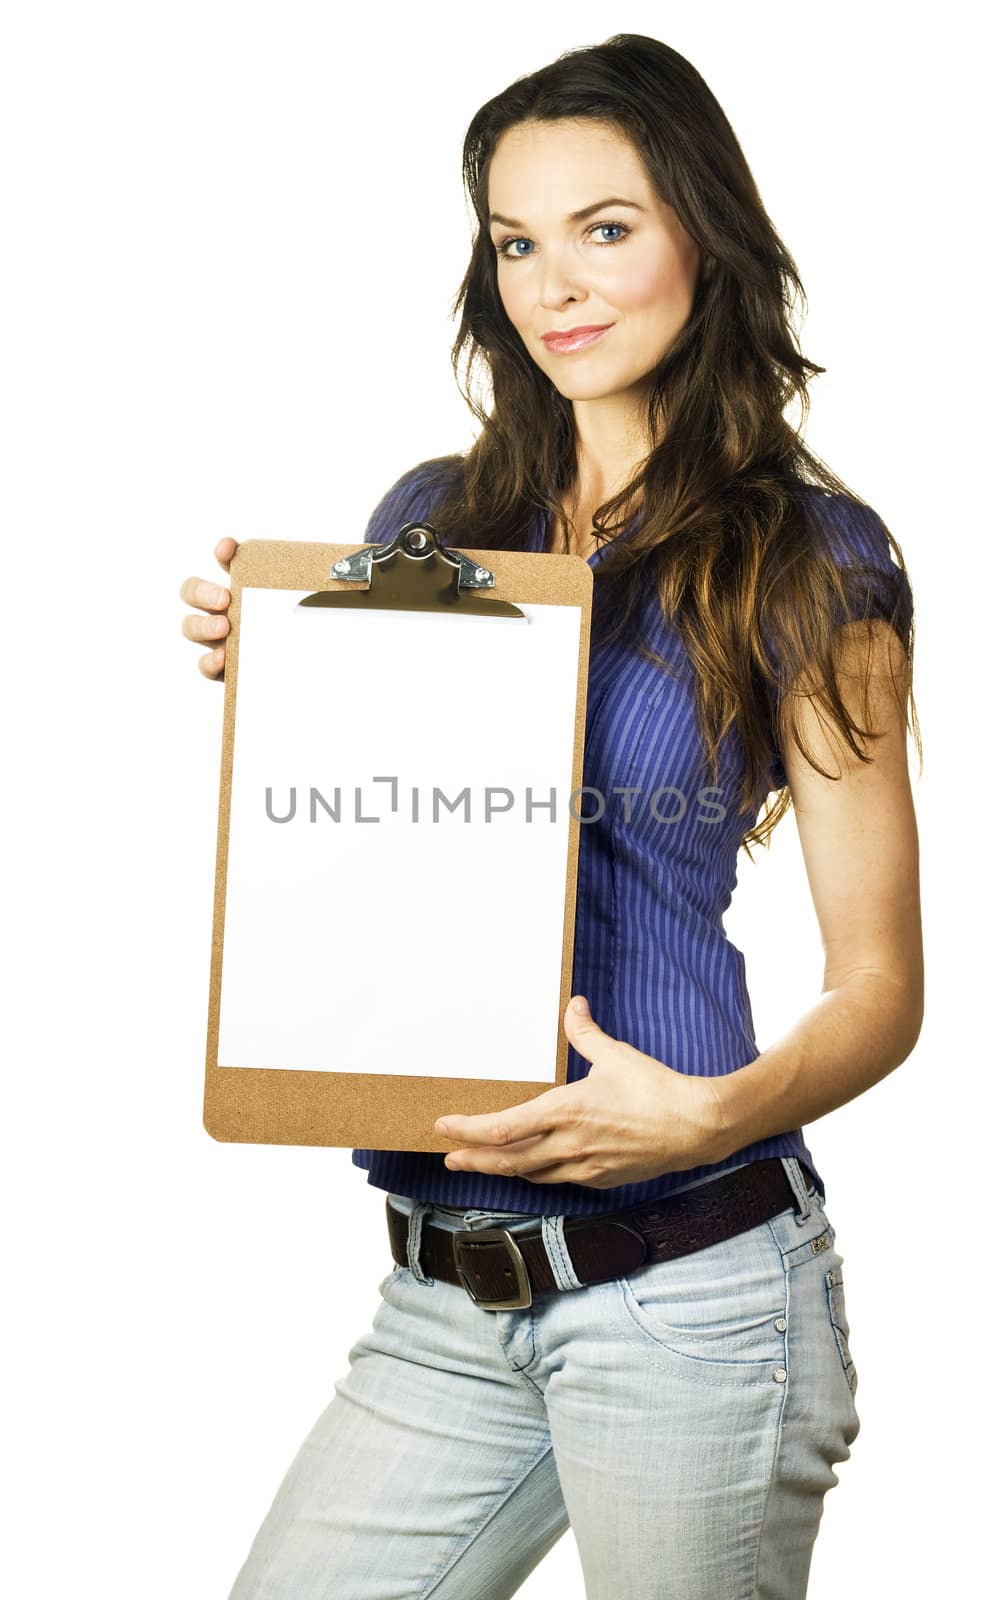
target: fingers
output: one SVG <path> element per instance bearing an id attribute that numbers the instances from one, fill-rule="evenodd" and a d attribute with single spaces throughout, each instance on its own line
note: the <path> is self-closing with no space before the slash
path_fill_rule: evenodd
<path id="1" fill-rule="evenodd" d="M 183 635 L 195 642 L 211 644 L 223 639 L 228 635 L 230 628 L 229 618 L 224 611 L 212 612 L 207 611 L 203 614 L 196 612 L 186 613 L 182 618 L 181 626 Z"/>
<path id="2" fill-rule="evenodd" d="M 219 563 L 226 571 L 230 570 L 231 561 L 238 546 L 238 542 L 229 536 L 218 541 L 214 553 Z"/>
<path id="3" fill-rule="evenodd" d="M 231 593 L 227 588 L 193 576 L 184 580 L 180 587 L 179 596 L 182 600 L 203 610 L 213 612 L 224 612 L 230 603 Z"/>
<path id="4" fill-rule="evenodd" d="M 220 646 L 200 657 L 198 663 L 199 669 L 204 676 L 212 681 L 224 679 L 225 647 Z"/>
<path id="5" fill-rule="evenodd" d="M 193 575 L 183 581 L 178 596 L 186 603 L 199 609 L 182 617 L 182 634 L 198 644 L 213 644 L 213 648 L 200 657 L 198 663 L 200 673 L 212 680 L 221 680 L 224 676 L 226 645 L 214 642 L 225 638 L 231 627 L 226 613 L 231 599 L 230 590 Z M 228 573 L 239 542 L 229 536 L 217 541 L 214 552 L 217 561 Z"/>
<path id="6" fill-rule="evenodd" d="M 199 658 L 199 671 L 212 681 L 224 677 L 225 646 L 216 641 L 224 640 L 230 630 L 230 621 L 226 613 L 231 599 L 230 590 L 193 575 L 183 581 L 179 591 L 180 599 L 200 609 L 183 615 L 181 626 L 183 636 L 197 643 L 214 645 L 211 650 Z M 236 547 L 235 540 L 221 540 L 216 547 L 216 556 L 225 547 L 232 546 L 221 563 L 227 568 Z"/>

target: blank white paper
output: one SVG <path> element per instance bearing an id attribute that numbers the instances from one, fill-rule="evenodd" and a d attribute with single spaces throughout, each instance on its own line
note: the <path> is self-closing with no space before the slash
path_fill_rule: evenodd
<path id="1" fill-rule="evenodd" d="M 553 1082 L 555 1074 L 581 611 L 577 606 L 523 605 L 524 620 L 413 612 L 297 607 L 308 590 L 242 590 L 218 1041 L 219 1066 Z"/>

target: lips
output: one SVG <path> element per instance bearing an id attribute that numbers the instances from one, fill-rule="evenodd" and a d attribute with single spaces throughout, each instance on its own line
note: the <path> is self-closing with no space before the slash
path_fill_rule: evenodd
<path id="1" fill-rule="evenodd" d="M 551 332 L 542 336 L 543 340 L 549 350 L 562 350 L 578 348 L 594 342 L 614 324 L 605 325 L 584 325 L 567 330 Z"/>

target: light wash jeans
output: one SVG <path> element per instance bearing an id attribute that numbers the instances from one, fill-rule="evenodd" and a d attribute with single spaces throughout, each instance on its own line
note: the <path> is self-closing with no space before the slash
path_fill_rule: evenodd
<path id="1" fill-rule="evenodd" d="M 518 1213 L 438 1208 L 391 1196 L 411 1218 L 410 1262 L 385 1276 L 372 1326 L 349 1351 L 350 1366 L 292 1462 L 233 1585 L 231 1600 L 506 1600 L 571 1526 L 589 1600 L 802 1600 L 826 1493 L 859 1430 L 842 1269 L 833 1228 L 797 1161 L 783 1158 L 792 1187 L 789 1210 L 730 1239 L 605 1283 L 534 1295 L 529 1309 L 490 1312 L 475 1305 L 464 1288 L 424 1276 L 416 1253 L 424 1214 L 441 1226 L 476 1228 L 517 1219 Z M 521 1218 L 551 1239 L 555 1274 L 563 1279 L 568 1258 L 559 1219 Z"/>

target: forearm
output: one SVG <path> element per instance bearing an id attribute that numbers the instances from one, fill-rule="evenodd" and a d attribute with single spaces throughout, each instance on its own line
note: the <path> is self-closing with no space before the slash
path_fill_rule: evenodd
<path id="1" fill-rule="evenodd" d="M 755 1142 L 814 1121 L 861 1094 L 901 1064 L 914 1048 L 922 1022 L 922 996 L 912 994 L 912 985 L 902 985 L 878 973 L 858 974 L 824 993 L 819 1001 L 790 1031 L 751 1062 L 724 1077 L 705 1080 L 714 1087 L 717 1127 L 714 1139 L 719 1148 L 711 1160 L 721 1160 Z"/>

